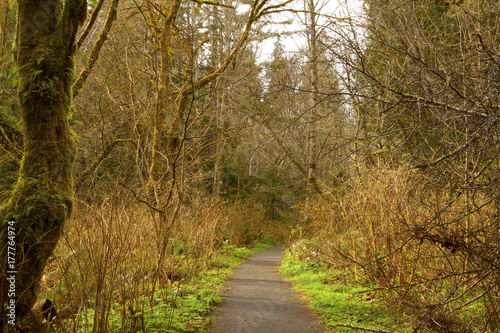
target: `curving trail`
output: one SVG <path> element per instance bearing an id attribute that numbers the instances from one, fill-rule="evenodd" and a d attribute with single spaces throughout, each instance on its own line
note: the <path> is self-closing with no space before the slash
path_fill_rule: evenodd
<path id="1" fill-rule="evenodd" d="M 327 331 L 313 315 L 293 289 L 290 283 L 284 280 L 278 272 L 278 267 L 283 258 L 282 248 L 278 247 L 273 248 L 254 254 L 244 263 L 237 267 L 223 292 L 224 301 L 212 314 L 215 318 L 215 323 L 208 327 L 208 332 L 218 333 L 318 333 Z"/>

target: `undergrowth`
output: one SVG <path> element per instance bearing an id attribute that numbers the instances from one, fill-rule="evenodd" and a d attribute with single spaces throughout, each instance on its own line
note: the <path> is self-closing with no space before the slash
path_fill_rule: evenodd
<path id="1" fill-rule="evenodd" d="M 296 290 L 303 293 L 311 306 L 328 328 L 336 332 L 353 332 L 354 328 L 405 332 L 409 329 L 403 325 L 387 307 L 378 291 L 372 287 L 362 285 L 342 269 L 332 267 L 314 257 L 314 252 L 301 251 L 308 246 L 306 241 L 299 241 L 293 244 L 287 252 L 280 268 L 281 273 L 290 278 Z M 303 255 L 313 254 L 313 257 Z"/>
<path id="2" fill-rule="evenodd" d="M 120 192 L 97 207 L 79 201 L 75 212 L 46 268 L 38 298 L 51 300 L 57 311 L 57 317 L 52 326 L 58 332 L 91 332 L 95 333 L 118 332 L 201 332 L 206 323 L 205 314 L 220 302 L 219 289 L 228 276 L 232 268 L 254 252 L 270 246 L 283 237 L 285 226 L 267 220 L 263 206 L 252 202 L 224 204 L 219 199 L 192 198 L 187 206 L 180 208 L 177 221 L 168 233 L 160 229 L 145 207 L 133 205 Z"/>
<path id="3" fill-rule="evenodd" d="M 486 192 L 439 187 L 431 180 L 426 183 L 424 174 L 416 170 L 402 167 L 397 169 L 383 169 L 367 170 L 360 179 L 354 179 L 309 202 L 303 213 L 308 217 L 304 225 L 296 229 L 291 238 L 292 252 L 302 260 L 297 263 L 301 278 L 308 279 L 308 273 L 330 281 L 342 277 L 341 283 L 347 286 L 351 283 L 378 291 L 370 297 L 370 309 L 376 309 L 378 300 L 394 313 L 398 320 L 405 319 L 415 332 L 463 333 L 484 332 L 498 332 L 500 328 L 500 302 L 498 295 L 500 290 L 498 212 L 498 201 Z M 317 296 L 315 301 L 321 310 L 329 301 L 335 309 L 343 308 L 341 300 L 333 298 L 322 304 L 322 296 Z M 343 311 L 331 310 L 339 320 L 349 320 Z M 367 320 L 355 315 L 352 322 Z M 356 308 L 367 302 L 357 299 Z"/>
<path id="4" fill-rule="evenodd" d="M 252 254 L 273 246 L 273 242 L 253 244 L 250 248 L 227 245 L 207 264 L 206 268 L 182 283 L 175 283 L 170 286 L 156 292 L 152 304 L 145 296 L 139 296 L 134 302 L 143 305 L 140 309 L 131 310 L 129 320 L 123 320 L 120 310 L 120 303 L 112 304 L 107 328 L 111 332 L 204 332 L 204 327 L 214 319 L 206 316 L 210 311 L 221 302 L 220 289 L 226 281 L 234 268 Z M 81 332 L 92 331 L 94 310 L 92 308 L 80 313 L 79 318 L 82 324 L 77 331 Z"/>

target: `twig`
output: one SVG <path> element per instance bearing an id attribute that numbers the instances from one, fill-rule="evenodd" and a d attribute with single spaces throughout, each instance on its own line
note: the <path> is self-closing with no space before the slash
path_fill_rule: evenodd
<path id="1" fill-rule="evenodd" d="M 164 214 L 164 211 L 155 207 L 152 205 L 147 201 L 139 197 L 139 195 L 132 189 L 125 184 L 120 182 L 119 185 L 125 188 L 131 192 L 136 200 L 147 205 L 149 208 L 157 212 L 157 213 Z"/>
<path id="2" fill-rule="evenodd" d="M 364 327 L 360 327 L 354 326 L 351 324 L 346 325 L 344 324 L 338 324 L 335 326 L 345 327 L 357 330 L 362 330 L 371 332 L 390 333 L 400 333 L 396 331 L 391 331 L 379 329 L 370 328 Z"/>
<path id="3" fill-rule="evenodd" d="M 209 0 L 190 0 L 199 4 L 206 4 L 216 6 L 220 6 L 228 8 L 234 9 L 236 8 L 232 5 L 223 3 L 217 1 Z"/>

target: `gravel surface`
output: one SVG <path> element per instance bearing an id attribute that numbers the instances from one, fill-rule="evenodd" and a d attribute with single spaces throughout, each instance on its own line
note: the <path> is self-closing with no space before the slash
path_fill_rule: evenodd
<path id="1" fill-rule="evenodd" d="M 244 263 L 237 267 L 223 291 L 223 303 L 211 315 L 215 317 L 215 322 L 208 328 L 208 332 L 215 333 L 307 333 L 326 332 L 326 330 L 305 305 L 303 300 L 296 293 L 289 282 L 285 281 L 278 271 L 278 267 L 283 258 L 282 248 L 276 247 L 254 254 Z"/>

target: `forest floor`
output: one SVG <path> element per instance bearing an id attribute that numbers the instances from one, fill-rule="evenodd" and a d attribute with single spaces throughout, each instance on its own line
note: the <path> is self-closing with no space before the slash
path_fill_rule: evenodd
<path id="1" fill-rule="evenodd" d="M 326 328 L 321 325 L 318 318 L 314 316 L 297 293 L 292 289 L 292 285 L 279 274 L 279 266 L 283 259 L 282 247 L 275 247 L 254 254 L 244 263 L 235 269 L 233 274 L 223 291 L 223 303 L 210 314 L 215 318 L 213 325 L 208 326 L 208 332 L 219 333 L 240 333 L 248 332 L 257 333 L 278 332 L 300 333 L 307 332 L 312 333 L 326 332 Z"/>

